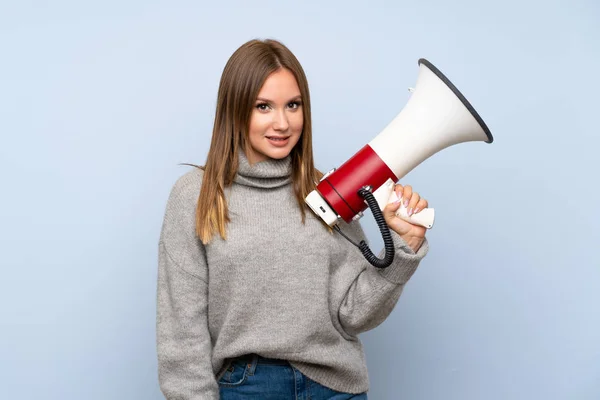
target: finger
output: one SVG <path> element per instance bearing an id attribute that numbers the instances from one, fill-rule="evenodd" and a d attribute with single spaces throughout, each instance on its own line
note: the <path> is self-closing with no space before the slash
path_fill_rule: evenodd
<path id="1" fill-rule="evenodd" d="M 402 198 L 403 194 L 403 186 L 400 184 L 396 184 L 394 188 L 394 190 L 396 194 L 399 199 Z"/>
<path id="2" fill-rule="evenodd" d="M 408 205 L 408 214 L 409 216 L 413 214 L 414 212 L 414 210 L 420 200 L 420 196 L 417 192 L 413 192 Z"/>
<path id="3" fill-rule="evenodd" d="M 413 191 L 411 186 L 410 185 L 406 185 L 403 189 L 403 197 L 402 195 L 403 201 L 403 205 L 406 207 L 408 207 L 410 199 L 411 199 Z"/>
<path id="4" fill-rule="evenodd" d="M 413 214 L 415 214 L 424 209 L 428 207 L 428 202 L 426 199 L 422 198 L 421 198 L 417 204 L 414 210 L 413 209 Z"/>
<path id="5" fill-rule="evenodd" d="M 393 203 L 389 203 L 384 207 L 383 212 L 384 218 L 388 224 L 391 222 L 396 215 L 396 213 L 400 207 L 400 203 L 398 202 L 399 203 L 391 202 Z"/>

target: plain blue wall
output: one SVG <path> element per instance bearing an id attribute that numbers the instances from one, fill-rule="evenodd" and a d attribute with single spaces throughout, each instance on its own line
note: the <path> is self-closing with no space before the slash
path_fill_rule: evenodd
<path id="1" fill-rule="evenodd" d="M 429 233 L 431 252 L 412 279 L 392 316 L 382 326 L 364 335 L 372 383 L 371 399 L 600 399 L 600 359 L 599 152 L 600 7 L 596 1 L 510 1 L 298 2 L 262 2 L 126 1 L 79 2 L 65 1 L 0 3 L 0 220 L 1 266 L 0 397 L 9 399 L 161 399 L 157 383 L 154 324 L 157 241 L 167 195 L 176 178 L 188 170 L 181 162 L 203 163 L 208 146 L 219 77 L 228 56 L 247 39 L 273 37 L 282 40 L 296 53 L 306 69 L 312 93 L 317 166 L 325 171 L 340 164 L 378 133 L 400 111 L 417 76 L 417 59 L 425 56 L 449 76 L 485 119 L 497 140 L 492 144 L 468 143 L 449 148 L 424 162 L 403 180 L 427 197 L 437 212 L 436 226 Z M 369 213 L 362 221 L 376 247 L 381 242 Z"/>

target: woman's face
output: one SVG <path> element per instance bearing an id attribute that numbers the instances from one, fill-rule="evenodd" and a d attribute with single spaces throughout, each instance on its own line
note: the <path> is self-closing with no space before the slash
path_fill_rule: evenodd
<path id="1" fill-rule="evenodd" d="M 253 153 L 246 156 L 251 163 L 263 161 L 270 158 L 277 159 L 285 158 L 297 143 L 301 135 L 303 127 L 303 114 L 300 90 L 293 74 L 283 67 L 269 75 L 259 92 L 250 118 L 249 139 Z"/>

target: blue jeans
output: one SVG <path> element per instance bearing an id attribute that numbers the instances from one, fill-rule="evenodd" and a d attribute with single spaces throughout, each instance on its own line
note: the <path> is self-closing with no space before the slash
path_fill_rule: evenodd
<path id="1" fill-rule="evenodd" d="M 267 400 L 343 400 L 351 399 L 358 400 L 367 400 L 367 393 L 355 394 L 338 392 L 322 385 L 308 378 L 286 361 L 280 360 L 263 358 L 256 355 L 249 355 L 234 360 L 219 380 L 220 400 L 250 400 L 254 399 Z"/>

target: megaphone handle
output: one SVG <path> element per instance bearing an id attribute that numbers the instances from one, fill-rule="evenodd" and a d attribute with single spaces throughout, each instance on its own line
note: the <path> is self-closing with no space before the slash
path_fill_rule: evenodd
<path id="1" fill-rule="evenodd" d="M 433 208 L 427 208 L 420 211 L 416 214 L 409 216 L 407 208 L 402 203 L 400 207 L 397 211 L 396 215 L 407 222 L 430 229 L 433 227 L 434 221 L 435 213 Z M 373 192 L 373 195 L 377 201 L 379 208 L 383 210 L 387 204 L 395 202 L 398 198 L 394 190 L 394 181 L 388 179 L 383 185 Z"/>
<path id="2" fill-rule="evenodd" d="M 435 212 L 433 208 L 427 208 L 420 211 L 416 214 L 409 216 L 408 213 L 408 209 L 402 203 L 400 207 L 395 214 L 400 218 L 412 224 L 418 225 L 430 229 L 433 227 L 435 216 Z M 393 190 L 391 196 L 390 194 L 389 202 L 395 202 L 398 198 L 395 192 Z"/>

